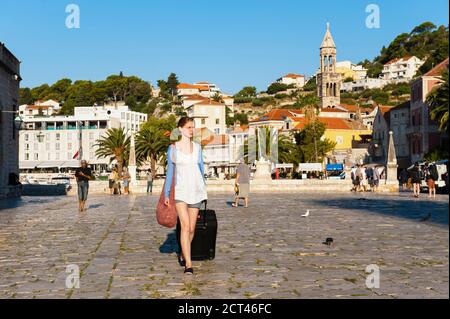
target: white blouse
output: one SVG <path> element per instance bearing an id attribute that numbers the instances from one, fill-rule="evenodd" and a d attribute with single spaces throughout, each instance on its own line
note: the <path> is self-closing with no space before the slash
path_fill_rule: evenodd
<path id="1" fill-rule="evenodd" d="M 175 180 L 175 200 L 180 200 L 188 204 L 195 204 L 207 199 L 206 184 L 198 166 L 198 157 L 200 153 L 199 147 L 201 146 L 197 143 L 193 143 L 193 150 L 192 154 L 185 154 L 177 146 L 176 152 L 175 167 L 176 171 Z"/>

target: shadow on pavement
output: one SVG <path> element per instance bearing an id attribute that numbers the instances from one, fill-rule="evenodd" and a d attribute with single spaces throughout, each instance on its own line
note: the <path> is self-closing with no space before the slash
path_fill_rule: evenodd
<path id="1" fill-rule="evenodd" d="M 162 253 L 168 254 L 175 253 L 179 253 L 179 248 L 176 237 L 176 233 L 177 232 L 173 231 L 168 234 L 166 239 L 164 243 L 160 246 L 159 251 Z"/>
<path id="2" fill-rule="evenodd" d="M 399 197 L 393 198 L 386 197 L 384 198 L 373 198 L 362 196 L 352 198 L 336 196 L 328 200 L 318 199 L 307 199 L 307 201 L 315 205 L 338 208 L 344 212 L 348 209 L 353 210 L 359 210 L 374 214 L 381 214 L 383 215 L 414 220 L 418 222 L 431 223 L 442 225 L 449 225 L 449 205 L 447 201 L 439 201 L 426 198 L 422 199 L 404 198 Z M 430 213 L 432 217 L 425 221 L 421 220 L 427 217 Z"/>
<path id="3" fill-rule="evenodd" d="M 54 201 L 54 197 L 50 196 L 46 197 L 38 197 L 40 198 L 23 196 L 23 197 L 19 198 L 3 199 L 0 200 L 0 210 L 21 207 L 32 204 L 41 204 L 48 203 Z"/>

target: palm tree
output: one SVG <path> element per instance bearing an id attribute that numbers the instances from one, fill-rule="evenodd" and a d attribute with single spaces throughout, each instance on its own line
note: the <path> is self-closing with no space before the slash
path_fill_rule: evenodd
<path id="1" fill-rule="evenodd" d="M 285 135 L 278 135 L 278 163 L 296 163 L 296 146 L 293 142 L 292 138 Z M 270 152 L 272 146 L 276 145 L 273 140 L 270 136 L 270 131 L 268 127 L 264 127 L 260 129 L 265 130 L 266 136 L 265 141 L 266 145 L 265 148 L 267 152 Z M 248 139 L 244 144 L 244 151 L 243 149 L 244 157 L 248 157 L 249 153 L 248 152 Z M 258 145 L 259 141 L 258 140 L 258 136 L 253 136 L 248 138 L 252 141 L 253 145 Z"/>
<path id="2" fill-rule="evenodd" d="M 96 155 L 103 158 L 110 157 L 110 162 L 117 160 L 118 170 L 119 174 L 121 174 L 123 166 L 128 158 L 130 149 L 130 136 L 127 135 L 122 127 L 120 128 L 112 128 L 107 130 L 106 135 L 97 140 L 97 143 L 94 145 L 99 147 L 96 151 Z"/>
<path id="3" fill-rule="evenodd" d="M 442 78 L 443 82 L 440 86 L 432 90 L 427 97 L 426 102 L 430 106 L 430 110 L 431 118 L 438 121 L 440 130 L 448 132 L 449 106 L 449 72 L 447 68 L 442 74 Z"/>
<path id="4" fill-rule="evenodd" d="M 149 159 L 150 159 L 151 163 L 151 167 L 153 178 L 156 174 L 156 166 L 157 162 L 165 159 L 165 155 L 167 148 L 170 143 L 170 136 L 164 134 L 166 131 L 162 129 L 155 126 L 146 125 L 142 128 L 136 136 L 136 154 L 137 160 L 141 163 Z"/>

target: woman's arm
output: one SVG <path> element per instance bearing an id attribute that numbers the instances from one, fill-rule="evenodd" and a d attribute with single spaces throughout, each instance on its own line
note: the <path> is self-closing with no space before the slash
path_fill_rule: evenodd
<path id="1" fill-rule="evenodd" d="M 201 145 L 199 143 L 199 168 L 203 179 L 205 179 L 204 176 L 204 163 L 203 158 Z"/>
<path id="2" fill-rule="evenodd" d="M 171 185 L 174 172 L 174 164 L 172 160 L 172 148 L 171 144 L 168 148 L 167 155 L 168 167 L 166 175 L 166 179 L 164 189 L 164 193 L 166 198 L 169 198 L 170 194 Z"/>

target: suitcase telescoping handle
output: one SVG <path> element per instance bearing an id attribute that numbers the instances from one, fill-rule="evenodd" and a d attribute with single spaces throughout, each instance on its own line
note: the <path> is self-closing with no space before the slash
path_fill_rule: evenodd
<path id="1" fill-rule="evenodd" d="M 207 228 L 207 220 L 206 216 L 207 204 L 207 200 L 202 201 L 204 202 L 205 206 L 205 214 L 203 214 L 203 218 L 202 217 L 203 221 L 203 227 L 206 228 Z M 198 214 L 200 215 L 199 218 L 202 214 Z"/>

